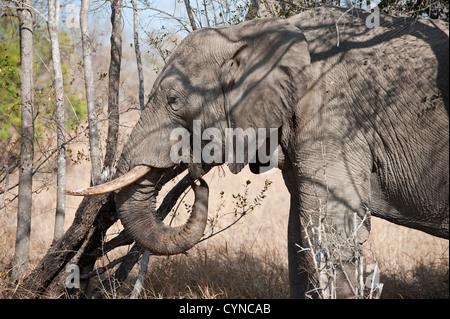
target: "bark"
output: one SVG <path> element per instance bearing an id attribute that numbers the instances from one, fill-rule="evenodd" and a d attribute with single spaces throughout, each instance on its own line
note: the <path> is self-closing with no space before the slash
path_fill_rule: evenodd
<path id="1" fill-rule="evenodd" d="M 193 31 L 197 30 L 196 22 L 195 21 L 192 13 L 192 9 L 189 0 L 184 0 L 185 5 L 189 20 Z"/>
<path id="2" fill-rule="evenodd" d="M 121 22 L 122 16 L 122 0 L 111 0 L 111 19 L 112 29 L 110 41 L 111 45 L 110 52 L 111 56 L 109 72 L 109 84 L 108 107 L 108 133 L 106 145 L 106 151 L 104 163 L 104 171 L 108 172 L 108 177 L 112 174 L 114 163 L 117 153 L 117 147 L 119 128 L 119 97 L 120 73 L 122 50 L 122 41 L 121 32 L 122 26 Z"/>
<path id="3" fill-rule="evenodd" d="M 139 84 L 139 99 L 140 109 L 141 111 L 145 108 L 144 82 L 144 78 L 142 66 L 140 47 L 139 43 L 138 22 L 139 20 L 136 0 L 132 1 L 133 7 L 133 15 L 134 37 L 134 44 L 137 64 Z"/>
<path id="4" fill-rule="evenodd" d="M 97 217 L 111 214 L 111 209 L 115 215 L 115 208 L 112 201 L 108 201 L 110 194 L 90 197 L 84 197 L 77 210 L 73 223 L 66 233 L 55 243 L 52 246 L 37 266 L 28 276 L 24 278 L 23 287 L 27 290 L 37 294 L 46 293 L 51 293 L 57 296 L 65 290 L 60 284 L 57 290 L 53 283 L 54 291 L 48 291 L 48 287 L 54 282 L 58 282 L 56 278 L 64 276 L 66 267 L 78 251 L 83 245 Z M 98 224 L 100 229 L 101 224 Z"/>
<path id="5" fill-rule="evenodd" d="M 65 137 L 66 133 L 65 128 L 65 112 L 64 95 L 63 76 L 61 67 L 60 52 L 58 36 L 58 28 L 60 12 L 60 0 L 48 0 L 48 27 L 51 44 L 53 70 L 54 74 L 54 84 L 56 107 L 57 137 L 57 146 L 58 150 L 57 163 L 57 197 L 55 221 L 54 234 L 54 241 L 58 240 L 64 233 L 65 209 L 66 200 L 65 196 L 62 192 L 66 187 L 66 160 Z"/>
<path id="6" fill-rule="evenodd" d="M 99 137 L 97 123 L 97 117 L 95 99 L 94 80 L 94 76 L 91 56 L 92 54 L 92 45 L 88 25 L 89 0 L 81 0 L 80 21 L 82 44 L 85 85 L 87 105 L 89 132 L 90 153 L 91 169 L 91 181 L 92 185 L 97 185 L 101 180 L 101 164 L 100 160 Z"/>
<path id="7" fill-rule="evenodd" d="M 22 278 L 28 269 L 28 263 L 30 240 L 32 199 L 32 178 L 34 151 L 34 117 L 33 113 L 34 99 L 34 77 L 33 73 L 34 69 L 33 48 L 33 22 L 31 10 L 23 6 L 32 6 L 32 0 L 24 0 L 18 3 L 21 8 L 17 10 L 19 22 L 20 42 L 20 66 L 19 75 L 21 87 L 21 106 L 22 124 L 19 178 L 17 225 L 15 252 L 14 262 L 15 266 L 12 275 L 15 280 Z"/>

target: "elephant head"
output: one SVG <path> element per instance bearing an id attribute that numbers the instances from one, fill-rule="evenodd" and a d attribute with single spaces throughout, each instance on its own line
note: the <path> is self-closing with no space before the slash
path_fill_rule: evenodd
<path id="1" fill-rule="evenodd" d="M 202 180 L 194 188 L 196 198 L 193 212 L 185 225 L 175 228 L 164 225 L 155 214 L 155 198 L 160 187 L 187 166 L 194 181 L 215 165 L 223 164 L 226 160 L 224 155 L 209 164 L 195 159 L 195 152 L 188 154 L 191 161 L 187 165 L 174 162 L 170 152 L 178 141 L 170 138 L 173 131 L 181 128 L 193 135 L 195 128 L 193 123 L 200 123 L 201 129 L 214 128 L 223 136 L 228 128 L 255 129 L 277 129 L 292 117 L 293 109 L 302 93 L 306 90 L 309 73 L 310 58 L 305 38 L 298 28 L 282 20 L 269 19 L 244 22 L 238 26 L 200 29 L 188 35 L 174 52 L 154 84 L 149 100 L 127 142 L 117 165 L 117 179 L 105 184 L 70 193 L 80 195 L 90 195 L 114 191 L 121 188 L 115 195 L 116 206 L 122 223 L 135 240 L 149 251 L 159 254 L 174 254 L 184 252 L 196 244 L 203 234 L 206 225 L 208 192 L 206 183 Z M 247 158 L 244 162 L 229 161 L 231 171 L 237 174 L 247 162 Z M 249 145 L 246 138 L 243 145 Z M 202 147 L 208 141 L 202 140 Z"/>

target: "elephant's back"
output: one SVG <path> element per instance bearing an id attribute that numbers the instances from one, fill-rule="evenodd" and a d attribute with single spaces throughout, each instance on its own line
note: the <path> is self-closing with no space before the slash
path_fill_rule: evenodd
<path id="1" fill-rule="evenodd" d="M 394 17 L 380 14 L 380 27 L 368 28 L 366 22 L 371 14 L 362 10 L 324 7 L 304 12 L 288 20 L 301 29 L 307 40 L 315 72 L 322 89 L 324 107 L 347 138 L 357 130 L 363 133 L 372 151 L 373 158 L 384 164 L 378 170 L 385 187 L 392 191 L 391 197 L 404 199 L 398 206 L 417 213 L 417 219 L 422 220 L 422 213 L 432 216 L 432 212 L 448 211 L 449 111 L 449 53 L 448 22 Z M 421 196 L 411 196 L 417 193 Z"/>
<path id="2" fill-rule="evenodd" d="M 366 50 L 373 56 L 380 54 L 379 50 L 398 51 L 397 43 L 402 46 L 417 47 L 418 44 L 431 50 L 439 55 L 448 57 L 449 29 L 449 23 L 441 20 L 435 20 L 400 17 L 395 17 L 379 12 L 379 25 L 374 24 L 373 16 L 376 12 L 372 13 L 356 8 L 351 9 L 338 7 L 320 7 L 303 12 L 288 19 L 293 24 L 302 30 L 307 40 L 313 61 L 343 58 L 342 55 L 358 49 L 358 54 Z"/>

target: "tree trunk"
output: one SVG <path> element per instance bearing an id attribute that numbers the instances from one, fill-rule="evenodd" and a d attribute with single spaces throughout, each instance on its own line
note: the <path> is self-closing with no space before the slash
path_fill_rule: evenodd
<path id="1" fill-rule="evenodd" d="M 87 107 L 89 130 L 90 156 L 91 166 L 91 181 L 92 185 L 97 185 L 101 180 L 101 166 L 99 144 L 99 137 L 97 125 L 97 117 L 95 100 L 94 79 L 91 56 L 92 52 L 90 35 L 88 25 L 89 0 L 81 0 L 80 21 L 82 43 L 83 59 Z"/>
<path id="2" fill-rule="evenodd" d="M 192 13 L 192 9 L 189 0 L 184 0 L 185 5 L 189 20 L 193 31 L 197 30 L 196 22 L 195 21 Z"/>
<path id="3" fill-rule="evenodd" d="M 146 250 L 143 254 L 141 262 L 141 265 L 139 270 L 138 277 L 134 286 L 134 288 L 130 297 L 130 299 L 138 299 L 139 297 L 144 284 L 144 282 L 147 272 L 149 260 L 149 258 L 151 254 L 150 252 Z"/>
<path id="4" fill-rule="evenodd" d="M 66 269 L 69 264 L 77 253 L 81 247 L 86 247 L 85 241 L 93 236 L 89 236 L 89 230 L 93 228 L 95 220 L 101 220 L 100 216 L 105 215 L 116 215 L 114 203 L 110 198 L 109 194 L 102 195 L 89 197 L 84 197 L 77 210 L 73 223 L 66 233 L 55 243 L 52 246 L 36 268 L 24 279 L 23 286 L 25 290 L 40 294 L 45 293 L 57 296 L 64 292 L 64 280 L 57 280 L 59 277 L 63 279 L 66 274 Z M 102 228 L 103 225 L 99 222 L 100 226 L 94 228 Z M 53 289 L 48 289 L 51 285 Z"/>
<path id="5" fill-rule="evenodd" d="M 64 233 L 65 207 L 66 200 L 65 196 L 62 192 L 66 187 L 66 162 L 65 137 L 66 133 L 65 126 L 65 114 L 64 95 L 63 76 L 61 67 L 60 52 L 58 36 L 58 28 L 60 12 L 60 0 L 48 0 L 48 27 L 51 44 L 53 72 L 54 72 L 54 84 L 56 107 L 57 137 L 57 146 L 58 150 L 57 163 L 57 197 L 55 221 L 54 234 L 53 241 L 57 241 Z"/>
<path id="6" fill-rule="evenodd" d="M 34 152 L 34 118 L 33 114 L 34 98 L 34 77 L 33 73 L 34 69 L 33 44 L 33 22 L 31 9 L 27 7 L 32 5 L 32 0 L 24 0 L 18 3 L 19 8 L 17 9 L 19 22 L 20 42 L 20 68 L 19 73 L 21 88 L 22 124 L 19 178 L 17 228 L 14 263 L 15 265 L 12 275 L 15 280 L 22 278 L 25 274 L 28 268 L 28 262 L 30 241 L 31 219 L 32 195 L 32 175 Z"/>
<path id="7" fill-rule="evenodd" d="M 136 0 L 134 0 L 133 2 L 132 0 L 133 8 L 133 14 L 134 36 L 134 44 L 136 57 L 138 74 L 139 82 L 139 98 L 140 108 L 141 112 L 144 109 L 145 105 L 145 98 L 144 91 L 145 93 L 144 84 L 144 78 L 142 66 L 140 47 L 139 43 L 138 24 L 138 18 L 139 20 Z"/>
<path id="8" fill-rule="evenodd" d="M 120 78 L 120 73 L 122 49 L 122 41 L 121 32 L 122 26 L 121 22 L 122 16 L 122 0 L 111 0 L 111 20 L 112 28 L 110 41 L 111 45 L 111 56 L 109 72 L 109 83 L 108 106 L 108 133 L 106 145 L 106 151 L 104 163 L 104 172 L 108 172 L 107 177 L 112 176 L 114 161 L 117 155 L 117 147 L 119 128 L 119 100 Z"/>

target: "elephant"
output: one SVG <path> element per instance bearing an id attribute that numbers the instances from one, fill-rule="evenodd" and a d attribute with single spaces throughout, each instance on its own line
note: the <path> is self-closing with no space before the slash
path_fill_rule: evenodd
<path id="1" fill-rule="evenodd" d="M 448 23 L 434 20 L 402 18 L 379 14 L 379 27 L 369 27 L 366 23 L 372 13 L 361 10 L 330 7 L 319 7 L 288 18 L 255 19 L 232 26 L 202 28 L 190 33 L 172 54 L 153 86 L 148 102 L 124 147 L 116 168 L 116 179 L 107 183 L 66 193 L 85 196 L 113 192 L 119 217 L 126 231 L 141 246 L 153 253 L 167 255 L 182 253 L 194 246 L 202 236 L 206 225 L 208 205 L 208 186 L 202 178 L 212 167 L 226 163 L 235 175 L 248 163 L 253 173 L 260 173 L 267 163 L 253 157 L 239 161 L 234 157 L 205 162 L 187 150 L 188 162 L 174 162 L 170 154 L 181 138 L 171 138 L 171 133 L 179 127 L 193 135 L 197 123 L 203 131 L 214 127 L 223 137 L 227 128 L 250 129 L 276 129 L 276 150 L 269 150 L 269 156 L 278 156 L 277 166 L 281 171 L 290 196 L 289 222 L 287 230 L 290 292 L 292 298 L 306 298 L 321 281 L 313 267 L 319 257 L 312 250 L 319 240 L 314 230 L 323 225 L 324 236 L 335 238 L 334 251 L 325 256 L 335 270 L 337 298 L 354 298 L 352 287 L 355 255 L 370 235 L 370 216 L 377 216 L 397 224 L 416 229 L 444 238 L 449 238 L 449 63 Z M 178 227 L 168 227 L 155 212 L 155 197 L 163 184 L 187 169 L 195 195 L 194 209 L 186 224 Z M 234 136 L 242 142 L 247 153 L 250 143 L 248 136 Z M 267 150 L 267 141 L 256 146 L 256 154 Z M 213 137 L 196 141 L 204 148 Z M 224 150 L 224 139 L 217 139 Z"/>

